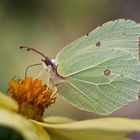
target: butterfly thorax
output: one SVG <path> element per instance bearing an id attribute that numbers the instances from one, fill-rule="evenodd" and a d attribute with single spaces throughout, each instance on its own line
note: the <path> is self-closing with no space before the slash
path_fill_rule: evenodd
<path id="1" fill-rule="evenodd" d="M 54 59 L 50 59 L 48 58 L 44 60 L 42 58 L 42 63 L 43 67 L 45 70 L 47 74 L 47 76 L 53 84 L 54 85 L 56 85 L 65 81 L 66 78 L 62 76 L 57 73 L 57 66 L 54 61 Z"/>

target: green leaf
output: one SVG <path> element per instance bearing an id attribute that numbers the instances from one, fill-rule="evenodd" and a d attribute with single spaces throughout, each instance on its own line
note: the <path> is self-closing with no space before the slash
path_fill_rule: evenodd
<path id="1" fill-rule="evenodd" d="M 15 140 L 15 138 L 18 138 L 20 140 L 50 140 L 49 136 L 45 130 L 40 126 L 33 125 L 33 124 L 21 116 L 13 112 L 7 110 L 1 109 L 0 110 L 0 138 L 11 140 Z"/>
<path id="2" fill-rule="evenodd" d="M 18 105 L 14 100 L 9 97 L 5 95 L 0 92 L 0 108 L 5 108 L 9 110 L 11 110 L 17 112 L 18 110 Z"/>
<path id="3" fill-rule="evenodd" d="M 140 29 L 140 24 L 136 24 L 134 21 L 128 20 L 121 19 L 117 20 L 108 22 L 97 28 L 88 34 L 88 36 L 84 36 L 68 45 L 63 49 L 59 52 L 56 58 L 57 62 L 57 71 L 59 75 L 66 77 L 64 81 L 58 83 L 58 89 L 61 95 L 69 102 L 80 109 L 89 111 L 94 112 L 98 114 L 106 115 L 111 113 L 129 102 L 134 101 L 138 99 L 138 95 L 140 80 L 140 64 L 138 60 L 139 43 Z"/>
<path id="4" fill-rule="evenodd" d="M 92 120 L 78 121 L 66 123 L 58 124 L 59 123 L 54 124 L 51 120 L 51 123 L 40 122 L 34 121 L 36 123 L 46 128 L 46 129 L 49 133 L 52 139 L 53 140 L 86 140 L 84 139 L 91 140 L 128 140 L 128 139 L 127 135 L 132 132 L 140 132 L 140 120 L 134 120 L 122 118 L 104 118 L 102 119 L 96 119 Z M 61 122 L 61 119 L 60 120 Z"/>

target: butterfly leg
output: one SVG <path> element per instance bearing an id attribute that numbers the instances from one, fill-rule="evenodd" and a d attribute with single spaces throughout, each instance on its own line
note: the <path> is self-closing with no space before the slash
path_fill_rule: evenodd
<path id="1" fill-rule="evenodd" d="M 49 87 L 47 85 L 47 88 L 41 93 L 44 93 L 48 91 Z"/>
<path id="2" fill-rule="evenodd" d="M 45 73 L 47 76 L 47 83 L 48 87 L 53 87 L 53 92 L 50 98 L 52 98 L 56 95 L 57 91 L 57 87 L 55 86 L 53 86 L 53 85 L 50 78 L 50 72 L 49 71 L 45 71 Z M 46 88 L 45 92 L 47 90 Z"/>
<path id="3" fill-rule="evenodd" d="M 55 85 L 54 90 L 50 98 L 53 98 L 57 93 L 57 87 Z"/>
<path id="4" fill-rule="evenodd" d="M 37 79 L 41 78 L 44 74 L 44 70 L 41 70 L 37 76 L 36 75 L 36 79 Z"/>
<path id="5" fill-rule="evenodd" d="M 47 87 L 53 87 L 53 92 L 50 98 L 51 99 L 56 95 L 57 91 L 57 87 L 52 84 L 50 77 L 51 77 L 50 73 L 51 71 L 51 67 L 46 65 L 46 64 L 42 62 L 42 63 L 46 77 L 47 77 L 47 83 L 45 83 L 49 86 Z M 45 92 L 47 90 L 46 88 Z"/>
<path id="6" fill-rule="evenodd" d="M 47 78 L 47 83 L 46 81 L 47 87 L 42 93 L 48 92 L 46 91 L 49 89 L 50 79 L 49 72 L 45 70 L 43 70 L 43 76 L 45 74 Z"/>
<path id="7" fill-rule="evenodd" d="M 47 78 L 46 84 L 49 85 L 50 83 L 50 74 L 48 70 L 46 71 L 45 69 L 44 72 Z"/>

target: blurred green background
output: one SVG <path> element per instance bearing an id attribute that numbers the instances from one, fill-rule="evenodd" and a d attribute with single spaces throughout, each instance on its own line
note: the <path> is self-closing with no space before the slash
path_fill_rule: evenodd
<path id="1" fill-rule="evenodd" d="M 55 58 L 55 55 L 67 44 L 92 30 L 99 25 L 110 20 L 113 20 L 117 18 L 128 18 L 140 22 L 140 7 L 139 9 L 140 1 L 138 0 L 85 0 L 87 1 L 81 0 L 0 0 L 0 81 L 0 91 L 6 92 L 8 83 L 11 78 L 15 75 L 20 77 L 24 77 L 25 70 L 28 65 L 40 62 L 40 56 L 33 53 L 28 53 L 25 51 L 19 50 L 19 45 L 27 45 L 35 48 L 41 51 L 51 57 Z M 60 96 L 54 105 L 46 111 L 46 116 L 53 115 L 61 115 L 77 119 L 81 119 L 97 117 L 102 117 L 95 114 L 80 110 L 65 102 Z M 140 102 L 133 102 L 115 112 L 109 116 L 121 116 L 135 118 L 140 118 Z M 36 73 L 35 70 L 37 68 L 32 68 L 29 73 Z"/>

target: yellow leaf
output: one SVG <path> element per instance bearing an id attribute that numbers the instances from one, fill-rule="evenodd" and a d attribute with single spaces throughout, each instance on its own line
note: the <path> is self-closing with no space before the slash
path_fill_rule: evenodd
<path id="1" fill-rule="evenodd" d="M 53 122 L 49 123 L 45 123 L 47 122 L 47 118 L 46 117 L 46 122 L 41 122 L 33 121 L 40 125 L 46 128 L 46 129 L 49 133 L 52 139 L 53 140 L 86 140 L 84 139 L 93 140 L 128 140 L 127 135 L 132 132 L 140 132 L 140 120 L 136 120 L 121 118 L 110 118 L 96 119 L 92 120 L 78 121 L 67 123 L 58 124 L 58 121 L 55 125 Z M 61 118 L 60 117 L 55 119 L 60 119 L 61 122 Z"/>

